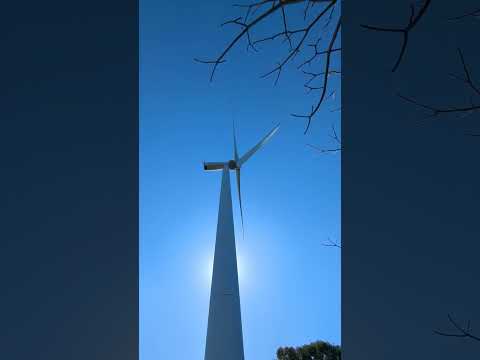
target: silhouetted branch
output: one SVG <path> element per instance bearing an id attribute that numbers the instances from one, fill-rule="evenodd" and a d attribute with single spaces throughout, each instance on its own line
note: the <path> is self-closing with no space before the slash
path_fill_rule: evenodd
<path id="1" fill-rule="evenodd" d="M 283 6 L 283 3 L 274 4 L 277 2 L 273 0 L 267 0 L 257 3 L 250 5 L 253 6 L 261 6 L 267 3 L 271 3 L 274 5 L 272 7 L 264 12 L 249 23 L 242 23 L 241 27 L 244 28 L 240 32 L 228 45 L 222 52 L 215 60 L 202 60 L 195 58 L 194 60 L 201 63 L 214 64 L 210 77 L 210 81 L 212 81 L 215 72 L 218 64 L 225 62 L 224 58 L 228 53 L 237 43 L 241 38 L 248 33 L 250 29 L 269 16 L 275 12 Z M 249 7 L 248 13 L 252 7 Z"/>
<path id="2" fill-rule="evenodd" d="M 323 102 L 325 98 L 329 75 L 330 73 L 330 60 L 333 47 L 335 41 L 341 26 L 341 18 L 339 18 L 335 29 L 332 37 L 329 44 L 326 54 L 327 54 L 324 73 L 323 74 L 323 86 L 320 98 L 316 106 L 312 106 L 312 110 L 308 115 L 304 115 L 292 114 L 293 117 L 307 118 L 308 120 L 306 128 L 304 132 L 306 134 L 310 126 L 312 118 L 317 112 Z"/>
<path id="3" fill-rule="evenodd" d="M 328 238 L 328 242 L 327 243 L 323 243 L 322 245 L 328 247 L 336 247 L 341 249 L 341 245 L 337 244 L 339 243 L 334 242 Z"/>
<path id="4" fill-rule="evenodd" d="M 408 43 L 410 31 L 414 28 L 419 21 L 424 15 L 427 9 L 431 2 L 431 0 L 426 0 L 423 5 L 420 9 L 416 15 L 415 10 L 414 4 L 410 4 L 410 16 L 408 22 L 406 26 L 402 28 L 386 27 L 382 27 L 367 25 L 360 25 L 366 29 L 375 31 L 384 32 L 397 33 L 402 34 L 402 43 L 400 51 L 397 59 L 392 69 L 392 72 L 395 72 L 399 66 L 402 59 L 406 50 Z"/>
<path id="5" fill-rule="evenodd" d="M 297 67 L 299 69 L 306 65 L 310 65 L 313 60 L 319 55 L 327 54 L 328 52 L 328 50 L 322 51 L 318 51 L 317 46 L 317 44 L 315 44 L 315 52 L 310 58 L 306 60 Z M 337 49 L 332 49 L 330 52 L 332 53 L 337 51 L 341 51 L 341 48 L 335 48 Z"/>
<path id="6" fill-rule="evenodd" d="M 414 99 L 404 96 L 400 94 L 397 94 L 399 97 L 406 101 L 428 110 L 432 112 L 431 116 L 433 117 L 442 114 L 450 113 L 467 112 L 473 111 L 480 110 L 480 105 L 475 105 L 459 107 L 442 108 L 434 107 L 430 105 L 424 104 L 414 100 Z"/>
<path id="7" fill-rule="evenodd" d="M 327 153 L 338 152 L 342 150 L 342 148 L 341 147 L 328 149 L 324 149 L 320 148 L 317 146 L 310 144 L 308 144 L 306 145 L 316 150 L 321 153 Z"/>
<path id="8" fill-rule="evenodd" d="M 480 89 L 474 84 L 472 79 L 468 68 L 465 62 L 463 54 L 460 48 L 457 49 L 457 50 L 459 54 L 462 64 L 464 72 L 465 78 L 461 79 L 462 80 L 478 95 L 480 95 Z"/>
<path id="9" fill-rule="evenodd" d="M 306 145 L 314 149 L 320 153 L 331 153 L 338 152 L 343 150 L 343 147 L 340 139 L 338 136 L 334 126 L 332 124 L 332 135 L 330 135 L 330 136 L 339 146 L 335 148 L 329 148 L 325 149 L 311 144 Z"/>
<path id="10" fill-rule="evenodd" d="M 457 20 L 464 19 L 470 17 L 480 17 L 480 9 L 476 9 L 476 10 L 468 12 L 458 16 L 451 18 L 447 19 L 452 21 Z"/>
<path id="11" fill-rule="evenodd" d="M 417 106 L 430 111 L 431 113 L 430 117 L 434 117 L 442 114 L 455 113 L 465 113 L 468 115 L 475 111 L 480 110 L 480 100 L 477 104 L 472 101 L 470 105 L 457 106 L 443 107 L 437 107 L 420 102 L 413 99 L 400 94 L 397 95 L 404 100 Z M 480 88 L 474 83 L 469 70 L 467 66 L 461 49 L 457 49 L 463 67 L 464 77 L 454 76 L 454 78 L 463 82 L 476 94 L 480 96 Z"/>
<path id="12" fill-rule="evenodd" d="M 471 333 L 470 321 L 467 322 L 467 326 L 465 327 L 460 326 L 449 314 L 448 317 L 449 321 L 457 331 L 456 333 L 441 332 L 441 331 L 434 330 L 434 333 L 441 336 L 451 337 L 464 338 L 469 338 L 478 341 L 480 341 L 480 337 L 476 336 Z"/>
<path id="13" fill-rule="evenodd" d="M 275 85 L 277 82 L 280 74 L 283 68 L 293 57 L 299 53 L 302 46 L 305 40 L 309 34 L 311 30 L 315 25 L 323 16 L 328 10 L 331 7 L 336 3 L 332 2 L 319 14 L 316 17 L 308 26 L 302 29 L 295 31 L 295 33 L 299 32 L 299 33 L 303 32 L 303 35 L 300 40 L 296 47 L 290 51 L 283 61 L 278 64 L 274 69 L 265 74 L 260 77 L 265 78 L 272 74 L 277 72 L 277 77 L 275 81 Z M 327 54 L 327 60 L 332 50 L 329 45 L 329 49 L 322 53 Z M 332 37 L 333 41 L 336 36 L 336 31 Z"/>
<path id="14" fill-rule="evenodd" d="M 317 73 L 302 71 L 304 74 L 310 76 L 310 78 L 305 84 L 305 85 L 309 85 L 311 81 L 312 81 L 318 77 L 325 74 L 325 72 L 321 72 Z M 342 72 L 335 70 L 329 70 L 328 72 L 328 76 L 335 74 L 339 74 Z"/>

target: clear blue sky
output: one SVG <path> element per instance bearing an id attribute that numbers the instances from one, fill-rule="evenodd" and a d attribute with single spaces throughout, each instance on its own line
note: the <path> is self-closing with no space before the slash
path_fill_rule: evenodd
<path id="1" fill-rule="evenodd" d="M 233 31 L 218 28 L 220 23 L 239 14 L 228 1 L 197 1 L 165 2 L 142 0 L 140 24 L 140 327 L 140 360 L 178 359 L 183 360 L 203 359 L 207 324 L 211 269 L 213 258 L 221 174 L 203 172 L 202 161 L 220 161 L 232 159 L 232 118 L 236 121 L 239 151 L 242 155 L 276 124 L 281 122 L 281 128 L 271 141 L 246 164 L 242 172 L 242 188 L 246 238 L 242 240 L 237 197 L 233 196 L 239 261 L 241 301 L 246 360 L 272 360 L 278 346 L 296 346 L 320 339 L 340 344 L 340 249 L 321 245 L 331 239 L 340 243 L 340 155 L 321 155 L 305 145 L 309 143 L 327 147 L 337 145 L 329 138 L 331 122 L 339 123 L 340 113 L 328 111 L 338 107 L 338 100 L 327 102 L 325 109 L 315 120 L 308 135 L 303 135 L 305 121 L 288 116 L 293 112 L 302 112 L 310 109 L 311 99 L 305 96 L 301 75 L 293 67 L 286 70 L 275 88 L 272 79 L 259 79 L 260 74 L 271 69 L 275 62 L 275 50 L 254 54 L 246 54 L 244 43 L 228 57 L 229 61 L 219 68 L 214 83 L 209 83 L 209 66 L 193 62 L 193 57 L 210 58 L 217 54 L 230 38 Z"/>

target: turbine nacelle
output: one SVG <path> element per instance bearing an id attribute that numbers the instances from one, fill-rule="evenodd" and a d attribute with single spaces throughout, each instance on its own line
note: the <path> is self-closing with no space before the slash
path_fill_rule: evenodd
<path id="1" fill-rule="evenodd" d="M 241 169 L 240 168 L 235 160 L 231 160 L 227 162 L 205 162 L 203 163 L 205 172 L 206 171 L 217 171 L 222 170 L 226 166 L 231 170 Z"/>
<path id="2" fill-rule="evenodd" d="M 204 170 L 207 171 L 214 171 L 223 170 L 224 166 L 225 168 L 226 163 L 222 162 L 205 162 L 203 163 L 204 167 Z"/>

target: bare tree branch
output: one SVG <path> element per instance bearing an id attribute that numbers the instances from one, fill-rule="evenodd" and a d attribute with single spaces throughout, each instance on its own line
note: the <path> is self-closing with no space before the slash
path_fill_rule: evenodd
<path id="1" fill-rule="evenodd" d="M 298 53 L 309 33 L 314 26 L 323 16 L 335 3 L 337 1 L 333 1 L 319 14 L 318 14 L 316 18 L 306 27 L 295 32 L 303 32 L 303 35 L 299 42 L 295 48 L 291 50 L 284 60 L 280 63 L 272 70 L 261 76 L 264 78 L 278 71 L 278 74 L 275 83 L 277 83 L 280 74 L 282 70 L 284 65 L 292 59 Z M 331 51 L 330 47 L 325 53 L 328 57 Z M 337 37 L 335 32 L 332 38 Z"/>
<path id="2" fill-rule="evenodd" d="M 338 0 L 265 0 L 246 4 L 234 4 L 235 7 L 246 9 L 246 14 L 242 17 L 237 17 L 224 23 L 220 26 L 233 25 L 240 27 L 239 31 L 223 50 L 217 58 L 208 60 L 193 59 L 198 62 L 213 65 L 210 77 L 211 82 L 219 64 L 224 63 L 228 54 L 239 42 L 243 37 L 248 41 L 247 49 L 258 51 L 257 46 L 268 41 L 280 39 L 288 43 L 288 51 L 273 69 L 262 75 L 261 78 L 265 78 L 271 75 L 276 75 L 274 85 L 278 82 L 280 76 L 286 65 L 292 62 L 301 52 L 306 45 L 307 39 L 311 38 L 314 31 L 324 31 L 332 21 L 335 8 Z M 336 26 L 332 33 L 326 50 L 320 47 L 321 36 L 316 37 L 315 43 L 308 46 L 313 48 L 313 53 L 299 64 L 296 69 L 302 69 L 307 66 L 311 66 L 320 56 L 325 56 L 325 66 L 324 71 L 315 73 L 304 85 L 308 92 L 319 90 L 319 100 L 312 108 L 308 115 L 302 115 L 292 114 L 292 116 L 305 118 L 309 119 L 304 133 L 308 131 L 312 118 L 317 112 L 323 102 L 327 99 L 328 81 L 329 76 L 340 73 L 340 71 L 330 69 L 331 59 L 331 54 L 342 51 L 340 47 L 334 47 L 341 25 L 340 14 Z M 281 30 L 273 34 L 268 34 L 254 40 L 251 35 L 252 29 L 262 22 L 271 17 L 275 12 L 280 12 L 281 18 Z M 304 18 L 305 26 L 295 29 L 290 29 L 286 10 L 288 6 L 305 2 Z M 308 16 L 316 4 L 324 4 L 313 17 Z M 322 84 L 311 84 L 318 78 L 323 80 Z M 317 25 L 325 19 L 323 27 Z"/>
<path id="3" fill-rule="evenodd" d="M 466 18 L 471 17 L 477 18 L 480 17 L 480 9 L 476 9 L 476 10 L 471 11 L 455 17 L 447 19 L 453 21 L 455 20 L 458 20 Z"/>
<path id="4" fill-rule="evenodd" d="M 271 8 L 265 11 L 260 15 L 249 23 L 247 23 L 243 26 L 243 30 L 233 39 L 223 51 L 215 60 L 202 60 L 195 58 L 194 60 L 201 63 L 214 64 L 211 74 L 210 79 L 211 82 L 218 64 L 225 62 L 224 58 L 227 54 L 242 37 L 247 34 L 250 29 L 276 11 L 281 8 L 286 1 L 276 4 L 275 5 L 276 1 L 272 0 L 267 0 L 259 3 L 253 4 L 252 6 L 262 5 L 268 3 L 272 3 L 273 5 Z M 292 0 L 291 2 L 297 2 Z"/>
<path id="5" fill-rule="evenodd" d="M 310 79 L 304 84 L 307 85 L 308 85 L 314 80 L 318 77 L 325 74 L 325 72 L 314 73 L 312 72 L 302 71 L 304 74 L 310 76 Z M 329 76 L 337 74 L 341 74 L 341 72 L 337 70 L 329 70 L 328 75 Z"/>
<path id="6" fill-rule="evenodd" d="M 313 60 L 319 55 L 327 54 L 328 52 L 328 50 L 320 51 L 318 51 L 317 46 L 317 44 L 315 44 L 315 52 L 310 58 L 306 60 L 297 67 L 299 69 L 306 65 L 310 65 Z M 341 51 L 341 48 L 336 48 L 331 50 L 331 53 L 338 51 Z"/>
<path id="7" fill-rule="evenodd" d="M 334 242 L 328 238 L 328 242 L 327 243 L 323 243 L 322 245 L 328 247 L 336 247 L 341 249 L 341 245 L 337 244 L 339 243 Z"/>
<path id="8" fill-rule="evenodd" d="M 308 144 L 306 145 L 316 150 L 321 153 L 327 153 L 338 152 L 342 150 L 342 148 L 341 147 L 337 148 L 325 149 L 319 147 L 311 144 Z"/>
<path id="9" fill-rule="evenodd" d="M 436 115 L 449 113 L 466 112 L 480 110 L 480 105 L 475 105 L 459 107 L 441 108 L 434 107 L 430 105 L 424 104 L 414 100 L 411 98 L 404 96 L 400 94 L 397 94 L 399 97 L 406 101 L 414 104 L 418 106 L 431 111 L 432 112 L 431 117 L 438 116 Z"/>
<path id="10" fill-rule="evenodd" d="M 337 134 L 337 133 L 333 124 L 332 125 L 332 135 L 329 136 L 338 144 L 338 147 L 334 148 L 327 148 L 327 149 L 316 146 L 311 144 L 306 145 L 314 149 L 320 153 L 333 153 L 338 152 L 343 150 L 343 147 L 340 139 Z"/>
<path id="11" fill-rule="evenodd" d="M 457 49 L 457 50 L 462 63 L 463 68 L 465 77 L 463 80 L 476 94 L 480 96 L 480 89 L 474 84 L 472 79 L 468 68 L 465 62 L 463 54 L 460 48 Z"/>
<path id="12" fill-rule="evenodd" d="M 442 114 L 455 113 L 466 113 L 467 116 L 478 110 L 480 110 L 480 100 L 476 103 L 472 101 L 470 105 L 443 107 L 437 107 L 430 105 L 425 104 L 400 94 L 397 94 L 400 98 L 417 106 L 430 111 L 431 113 L 429 117 L 434 117 Z M 463 82 L 477 95 L 480 96 L 480 88 L 474 83 L 467 65 L 466 64 L 463 54 L 460 48 L 458 48 L 458 53 L 463 67 L 464 77 L 456 76 L 454 74 L 454 78 Z"/>
<path id="13" fill-rule="evenodd" d="M 472 334 L 470 325 L 470 321 L 467 322 L 467 326 L 465 327 L 460 326 L 450 315 L 447 315 L 449 320 L 449 321 L 457 331 L 456 333 L 450 333 L 434 330 L 434 333 L 441 336 L 450 337 L 465 338 L 469 338 L 478 341 L 480 341 L 480 337 L 476 336 Z"/>
<path id="14" fill-rule="evenodd" d="M 202 60 L 195 58 L 194 60 L 201 63 L 214 64 L 211 74 L 210 81 L 212 80 L 218 64 L 225 62 L 224 59 L 228 53 L 238 42 L 242 38 L 246 35 L 248 36 L 248 32 L 255 26 L 278 10 L 283 8 L 288 5 L 304 2 L 305 0 L 266 0 L 247 5 L 235 4 L 236 7 L 244 7 L 248 9 L 245 17 L 245 21 L 241 25 L 243 29 L 228 45 L 215 60 Z M 249 23 L 246 22 L 252 10 L 255 11 L 264 5 L 269 3 L 273 5 Z M 328 8 L 334 5 L 338 0 L 307 0 L 310 2 L 322 2 L 329 3 Z"/>
<path id="15" fill-rule="evenodd" d="M 313 117 L 319 109 L 325 98 L 329 75 L 330 67 L 330 60 L 333 47 L 341 25 L 341 18 L 339 18 L 335 29 L 331 39 L 326 53 L 327 55 L 325 66 L 324 76 L 323 81 L 323 87 L 320 98 L 316 106 L 312 108 L 310 114 L 304 115 L 292 114 L 293 117 L 307 118 L 308 120 L 306 128 L 303 134 L 307 133 L 311 123 Z"/>
<path id="16" fill-rule="evenodd" d="M 408 43 L 410 31 L 413 29 L 425 13 L 431 2 L 431 0 L 425 0 L 424 4 L 420 9 L 416 15 L 415 10 L 414 4 L 410 4 L 410 17 L 407 25 L 402 28 L 382 27 L 367 25 L 361 25 L 363 28 L 374 31 L 385 32 L 398 33 L 402 34 L 402 43 L 400 51 L 397 59 L 392 69 L 392 72 L 395 72 L 399 66 L 402 59 L 406 50 Z"/>

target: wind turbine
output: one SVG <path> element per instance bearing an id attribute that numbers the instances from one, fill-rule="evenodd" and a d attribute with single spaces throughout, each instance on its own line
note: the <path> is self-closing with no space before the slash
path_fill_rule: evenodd
<path id="1" fill-rule="evenodd" d="M 234 147 L 234 159 L 226 162 L 210 162 L 204 163 L 204 171 L 222 171 L 222 177 L 214 259 L 210 300 L 205 353 L 205 360 L 244 360 L 243 337 L 242 330 L 238 276 L 232 204 L 230 182 L 230 170 L 235 170 L 237 182 L 237 187 L 243 229 L 243 212 L 240 185 L 240 176 L 241 168 L 249 158 L 261 148 L 279 129 L 279 124 L 253 147 L 239 158 L 234 127 L 233 133 Z"/>

